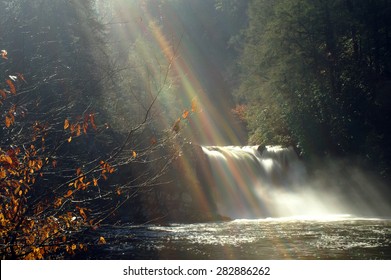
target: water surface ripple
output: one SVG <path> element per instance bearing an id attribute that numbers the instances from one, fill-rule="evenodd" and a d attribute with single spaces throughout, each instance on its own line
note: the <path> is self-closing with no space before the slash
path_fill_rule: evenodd
<path id="1" fill-rule="evenodd" d="M 226 222 L 190 224 L 172 224 L 164 226 L 153 225 L 139 226 L 103 227 L 96 233 L 105 236 L 107 244 L 94 247 L 87 258 L 94 259 L 391 259 L 391 219 L 381 219 L 355 218 L 347 215 L 335 215 L 324 217 L 296 217 L 273 219 L 245 220 L 237 220 Z"/>

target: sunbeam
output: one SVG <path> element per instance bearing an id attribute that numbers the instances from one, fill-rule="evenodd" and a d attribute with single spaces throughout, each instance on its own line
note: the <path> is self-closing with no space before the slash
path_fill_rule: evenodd
<path id="1" fill-rule="evenodd" d="M 168 110 L 175 110 L 188 108 L 194 98 L 198 99 L 199 107 L 203 109 L 193 116 L 184 129 L 184 133 L 191 141 L 203 144 L 222 144 L 232 143 L 237 144 L 243 142 L 243 134 L 231 115 L 231 106 L 226 97 L 219 92 L 210 92 L 214 88 L 223 87 L 221 78 L 216 80 L 216 70 L 208 69 L 201 71 L 199 64 L 209 61 L 199 47 L 195 37 L 190 36 L 185 17 L 175 6 L 174 2 L 168 3 L 163 7 L 147 1 L 121 1 L 114 10 L 115 14 L 114 18 L 123 23 L 115 28 L 120 36 L 119 41 L 128 46 L 137 38 L 142 38 L 152 47 L 139 50 L 138 54 L 146 61 L 156 56 L 156 49 L 165 59 L 164 63 L 169 69 L 169 76 L 175 86 L 170 88 L 175 100 L 168 104 Z M 155 74 L 161 76 L 156 78 L 163 82 L 165 74 L 155 69 Z M 167 119 L 165 125 L 168 127 L 172 125 L 175 119 Z M 157 64 L 150 67 L 158 69 L 163 65 Z M 211 88 L 210 84 L 221 83 L 217 87 Z M 120 49 L 126 49 L 125 45 Z"/>

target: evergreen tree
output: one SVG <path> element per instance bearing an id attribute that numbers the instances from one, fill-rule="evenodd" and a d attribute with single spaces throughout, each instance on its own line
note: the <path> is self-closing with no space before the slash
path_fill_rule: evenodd
<path id="1" fill-rule="evenodd" d="M 341 0 L 329 1 L 310 1 L 302 0 L 288 1 L 252 1 L 249 7 L 249 26 L 246 31 L 246 37 L 240 62 L 242 73 L 241 85 L 237 91 L 239 100 L 248 106 L 247 117 L 252 141 L 265 144 L 280 143 L 300 146 L 307 155 L 325 154 L 346 155 L 360 155 L 367 158 L 379 159 L 383 170 L 388 170 L 390 150 L 385 139 L 389 139 L 390 131 L 384 123 L 389 123 L 389 112 L 385 112 L 389 99 L 384 94 L 390 79 L 389 69 L 390 51 L 389 20 L 390 10 L 388 1 L 345 1 Z M 380 109 L 382 116 L 378 115 Z"/>

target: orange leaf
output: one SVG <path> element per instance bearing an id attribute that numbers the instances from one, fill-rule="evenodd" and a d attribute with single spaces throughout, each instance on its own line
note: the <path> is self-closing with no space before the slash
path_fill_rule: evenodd
<path id="1" fill-rule="evenodd" d="M 84 220 L 87 220 L 87 215 L 85 213 L 83 208 L 80 208 L 79 211 L 80 214 Z"/>
<path id="2" fill-rule="evenodd" d="M 40 159 L 38 159 L 36 163 L 38 169 L 41 169 L 43 165 L 43 161 Z"/>
<path id="3" fill-rule="evenodd" d="M 71 124 L 73 125 L 70 125 L 70 130 L 72 134 L 74 133 L 76 125 L 75 127 L 75 124 Z"/>
<path id="4" fill-rule="evenodd" d="M 79 123 L 77 126 L 77 131 L 76 136 L 80 136 L 81 134 L 81 126 Z"/>
<path id="5" fill-rule="evenodd" d="M 6 82 L 10 89 L 10 91 L 12 94 L 16 94 L 16 90 L 15 86 L 11 80 L 9 79 L 7 79 Z"/>
<path id="6" fill-rule="evenodd" d="M 13 123 L 13 122 L 12 118 L 11 118 L 7 116 L 6 115 L 5 124 L 8 129 Z"/>
<path id="7" fill-rule="evenodd" d="M 94 186 L 98 186 L 98 179 L 94 178 L 93 179 L 93 184 Z"/>
<path id="8" fill-rule="evenodd" d="M 98 244 L 102 245 L 100 244 L 106 244 L 107 243 L 104 237 L 101 236 L 99 239 Z"/>
<path id="9" fill-rule="evenodd" d="M 16 195 L 20 192 L 18 191 L 21 191 L 20 186 L 16 188 L 14 192 L 14 195 Z"/>
<path id="10" fill-rule="evenodd" d="M 69 122 L 69 120 L 67 119 L 65 119 L 64 124 L 64 130 L 68 129 L 70 125 Z"/>
<path id="11" fill-rule="evenodd" d="M 83 125 L 83 130 L 84 134 L 87 134 L 88 123 L 86 122 L 84 122 Z"/>
<path id="12" fill-rule="evenodd" d="M 63 196 L 66 198 L 71 196 L 73 192 L 72 190 L 68 190 L 67 194 Z"/>
<path id="13" fill-rule="evenodd" d="M 2 179 L 6 178 L 7 175 L 5 170 L 4 169 L 0 169 L 0 179 Z"/>
<path id="14" fill-rule="evenodd" d="M 189 115 L 189 111 L 185 110 L 182 115 L 183 119 L 187 119 L 188 115 Z"/>
<path id="15" fill-rule="evenodd" d="M 7 155 L 1 155 L 0 160 L 0 161 L 5 162 L 6 162 L 11 165 L 12 165 L 13 162 L 11 157 Z"/>
<path id="16" fill-rule="evenodd" d="M 67 141 L 70 143 L 72 140 L 72 136 L 70 136 Z"/>
<path id="17" fill-rule="evenodd" d="M 61 206 L 62 202 L 62 198 L 57 198 L 54 204 L 55 207 L 57 208 Z"/>
<path id="18" fill-rule="evenodd" d="M 134 151 L 132 151 L 132 157 L 135 158 L 137 157 L 137 153 Z"/>

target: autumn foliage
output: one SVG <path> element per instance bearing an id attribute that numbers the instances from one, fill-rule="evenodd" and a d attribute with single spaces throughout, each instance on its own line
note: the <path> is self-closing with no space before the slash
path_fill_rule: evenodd
<path id="1" fill-rule="evenodd" d="M 79 241 L 75 236 L 87 228 L 96 227 L 99 221 L 93 219 L 90 209 L 86 206 L 85 197 L 92 197 L 98 190 L 89 190 L 93 188 L 98 189 L 100 180 L 107 180 L 108 175 L 115 172 L 115 168 L 105 160 L 93 161 L 87 170 L 83 167 L 76 167 L 66 178 L 56 179 L 56 174 L 63 174 L 65 166 L 61 164 L 61 159 L 56 153 L 63 146 L 70 143 L 73 138 L 85 135 L 91 130 L 95 132 L 99 129 L 95 121 L 95 113 L 86 113 L 81 117 L 65 119 L 63 127 L 62 138 L 53 145 L 45 145 L 52 140 L 51 136 L 53 124 L 46 122 L 26 120 L 25 111 L 13 97 L 18 95 L 18 84 L 28 84 L 22 74 L 18 73 L 6 78 L 0 88 L 0 104 L 3 114 L 3 120 L 1 126 L 4 134 L 10 137 L 2 137 L 0 144 L 0 240 L 0 254 L 2 259 L 33 259 L 58 258 L 65 254 L 73 254 L 79 250 L 87 250 L 87 246 Z M 24 126 L 31 126 L 26 133 L 22 129 L 14 130 L 16 124 Z M 28 142 L 17 142 L 22 130 Z M 1 56 L 3 60 L 8 60 L 8 52 L 2 49 Z M 8 138 L 17 141 L 9 143 Z M 103 244 L 103 236 L 98 243 Z"/>
<path id="2" fill-rule="evenodd" d="M 178 133 L 181 129 L 181 123 L 184 121 L 189 119 L 191 115 L 192 114 L 201 112 L 198 102 L 196 98 L 193 98 L 191 102 L 191 106 L 190 109 L 187 109 L 183 110 L 182 116 L 177 119 L 174 123 L 172 127 L 172 131 L 176 133 Z"/>
<path id="3" fill-rule="evenodd" d="M 139 192 L 149 191 L 156 186 L 160 176 L 166 172 L 182 144 L 180 132 L 191 120 L 192 115 L 200 111 L 197 101 L 193 99 L 188 109 L 173 112 L 167 120 L 174 124 L 155 129 L 161 122 L 155 121 L 165 111 L 155 108 L 171 85 L 171 71 L 178 47 L 174 48 L 172 57 L 163 57 L 156 75 L 151 78 L 149 70 L 154 68 L 155 59 L 149 64 L 142 60 L 140 65 L 147 65 L 148 70 L 145 76 L 137 71 L 145 67 L 130 67 L 125 73 L 123 69 L 116 69 L 101 43 L 103 28 L 97 21 L 88 17 L 88 6 L 75 11 L 68 1 L 57 1 L 64 12 L 47 21 L 36 20 L 38 12 L 52 11 L 51 1 L 45 0 L 38 3 L 31 1 L 23 2 L 23 14 L 20 19 L 11 5 L 7 5 L 3 17 L 8 25 L 22 28 L 23 33 L 13 29 L 1 38 L 6 46 L 0 53 L 0 253 L 1 259 L 52 259 L 71 258 L 94 246 L 103 246 L 108 241 L 97 233 L 101 225 L 112 221 L 117 217 L 119 208 L 127 205 L 131 210 Z M 132 77 L 131 94 L 126 90 L 127 84 L 122 81 L 123 77 Z M 30 17 L 32 24 L 25 24 Z M 84 22 L 84 28 L 80 28 L 80 22 Z"/>
<path id="4" fill-rule="evenodd" d="M 6 77 L 0 85 L 1 126 L 0 153 L 0 255 L 2 259 L 52 259 L 65 258 L 87 250 L 92 246 L 101 246 L 107 243 L 104 237 L 88 239 L 84 238 L 86 232 L 94 231 L 111 216 L 142 187 L 155 183 L 157 179 L 169 167 L 169 163 L 178 155 L 174 152 L 171 159 L 165 155 L 158 158 L 154 157 L 154 161 L 163 160 L 164 164 L 155 170 L 151 168 L 143 168 L 137 178 L 130 181 L 112 184 L 110 176 L 123 166 L 129 167 L 132 162 L 147 164 L 147 160 L 155 150 L 161 148 L 163 142 L 158 135 L 151 135 L 143 145 L 136 146 L 131 138 L 146 124 L 150 110 L 147 111 L 143 122 L 131 129 L 123 141 L 112 146 L 106 144 L 106 154 L 100 152 L 89 154 L 89 149 L 93 146 L 97 137 L 110 127 L 107 123 L 100 125 L 97 119 L 98 113 L 90 108 L 84 109 L 80 114 L 76 110 L 68 111 L 61 106 L 54 108 L 45 104 L 41 110 L 37 95 L 30 95 L 34 86 L 21 72 Z M 201 111 L 196 99 L 193 99 L 189 108 L 184 110 L 172 127 L 166 142 L 174 142 L 183 126 L 189 122 L 192 115 Z M 11 55 L 3 49 L 1 56 L 5 62 L 11 61 Z M 51 110 L 51 114 L 46 114 L 45 110 Z M 35 115 L 29 112 L 40 112 Z"/>

